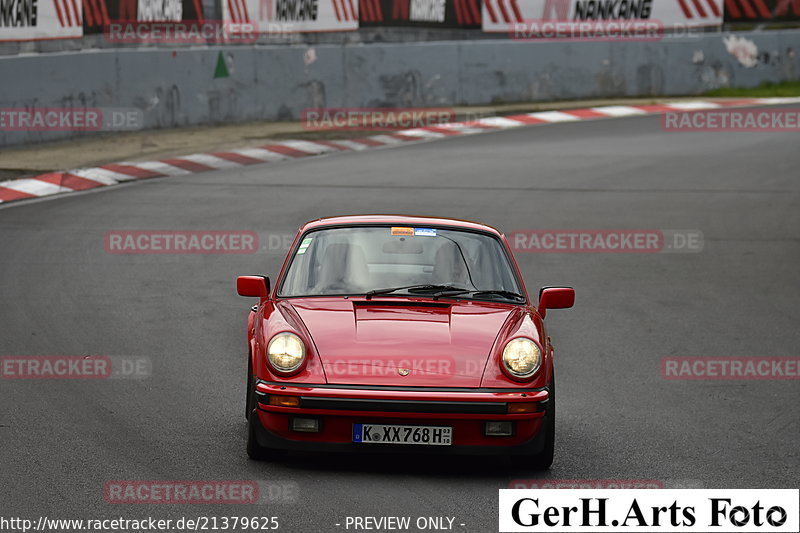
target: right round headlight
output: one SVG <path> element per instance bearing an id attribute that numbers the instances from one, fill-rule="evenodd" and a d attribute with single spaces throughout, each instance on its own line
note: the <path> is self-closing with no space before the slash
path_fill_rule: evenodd
<path id="1" fill-rule="evenodd" d="M 525 338 L 516 338 L 508 342 L 503 351 L 503 364 L 505 368 L 512 376 L 520 378 L 526 378 L 531 376 L 539 369 L 541 362 L 541 353 L 536 343 L 529 339 Z"/>
<path id="2" fill-rule="evenodd" d="M 298 369 L 302 364 L 305 358 L 305 348 L 301 339 L 295 334 L 286 332 L 276 334 L 269 342 L 267 350 L 267 357 L 272 367 L 276 370 L 284 373 L 291 372 Z"/>

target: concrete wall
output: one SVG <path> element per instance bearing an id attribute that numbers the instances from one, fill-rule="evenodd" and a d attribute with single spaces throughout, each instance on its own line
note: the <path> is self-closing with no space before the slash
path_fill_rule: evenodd
<path id="1" fill-rule="evenodd" d="M 93 50 L 0 57 L 0 108 L 81 106 L 102 107 L 135 107 L 143 112 L 145 128 L 162 128 L 224 122 L 297 119 L 305 107 L 449 106 L 577 98 L 662 95 L 691 95 L 722 86 L 749 87 L 768 81 L 800 79 L 800 30 L 734 34 L 740 41 L 738 48 L 749 52 L 740 58 L 729 52 L 725 41 L 731 35 L 711 34 L 652 42 L 555 43 L 488 40 L 357 45 L 283 46 L 235 46 L 206 48 Z M 0 131 L 0 146 L 63 138 L 75 133 Z M 213 78 L 220 52 L 228 65 L 229 77 Z"/>

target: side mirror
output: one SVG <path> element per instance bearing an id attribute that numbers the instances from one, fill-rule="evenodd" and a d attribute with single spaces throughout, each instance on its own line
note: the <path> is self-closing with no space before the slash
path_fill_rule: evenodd
<path id="1" fill-rule="evenodd" d="M 240 296 L 255 297 L 263 299 L 268 297 L 270 290 L 270 281 L 268 277 L 264 276 L 239 276 L 237 279 L 237 291 Z"/>
<path id="2" fill-rule="evenodd" d="M 570 287 L 544 287 L 540 289 L 539 296 L 538 312 L 544 319 L 547 309 L 556 309 L 569 308 L 574 305 L 575 297 L 575 290 Z"/>

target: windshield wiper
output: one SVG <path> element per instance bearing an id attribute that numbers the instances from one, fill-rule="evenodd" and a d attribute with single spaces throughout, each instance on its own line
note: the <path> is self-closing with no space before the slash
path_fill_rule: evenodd
<path id="1" fill-rule="evenodd" d="M 469 290 L 449 285 L 421 284 L 405 286 L 392 288 L 378 289 L 371 290 L 365 293 L 366 300 L 377 295 L 389 294 L 396 291 L 405 290 L 409 292 L 433 292 L 464 291 L 469 292 Z"/>
<path id="2" fill-rule="evenodd" d="M 464 295 L 476 296 L 489 295 L 493 296 L 496 295 L 507 299 L 526 300 L 523 295 L 511 291 L 501 290 L 467 290 L 463 289 L 457 290 L 451 290 L 445 289 L 433 295 L 434 297 Z"/>

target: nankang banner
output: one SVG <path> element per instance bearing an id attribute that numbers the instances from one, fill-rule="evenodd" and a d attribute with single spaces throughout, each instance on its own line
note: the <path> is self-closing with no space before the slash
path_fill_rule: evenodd
<path id="1" fill-rule="evenodd" d="M 239 27 L 249 31 L 252 27 L 257 32 L 263 34 L 346 31 L 358 30 L 359 24 L 358 0 L 227 0 L 223 2 L 223 21 L 229 31 L 235 33 Z"/>
<path id="2" fill-rule="evenodd" d="M 457 28 L 481 28 L 481 0 L 360 0 L 360 14 L 362 26 L 405 26 L 428 27 Z"/>
<path id="3" fill-rule="evenodd" d="M 81 37 L 83 33 L 82 20 L 82 5 L 81 0 L 0 0 L 0 41 L 22 41 L 46 39 L 73 38 Z"/>
<path id="4" fill-rule="evenodd" d="M 204 19 L 201 0 L 84 0 L 84 30 L 85 34 L 100 33 L 108 33 L 110 25 L 113 29 L 119 24 L 136 27 L 136 23 L 201 23 Z"/>
<path id="5" fill-rule="evenodd" d="M 527 0 L 484 0 L 482 18 L 483 22 L 482 27 L 485 32 L 513 32 L 517 24 L 574 23 L 608 24 L 632 22 L 641 23 L 651 23 L 661 30 L 680 29 L 705 26 L 720 26 L 723 21 L 723 0 Z"/>

